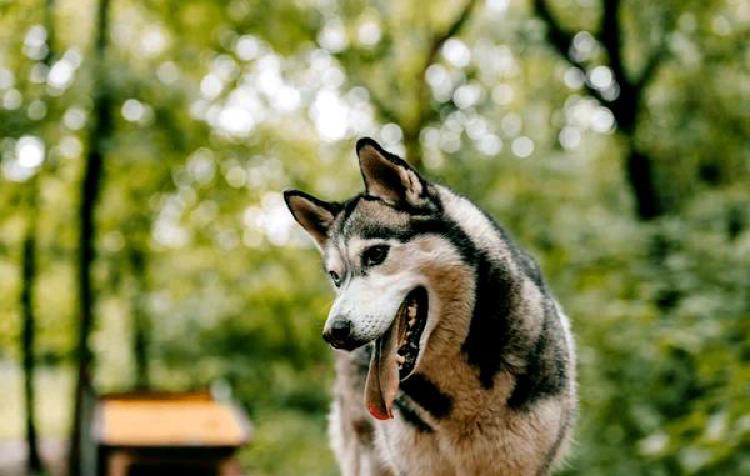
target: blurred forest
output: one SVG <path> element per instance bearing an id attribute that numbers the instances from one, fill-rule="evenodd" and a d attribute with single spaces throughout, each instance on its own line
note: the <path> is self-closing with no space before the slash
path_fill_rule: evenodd
<path id="1" fill-rule="evenodd" d="M 551 287 L 572 319 L 578 342 L 581 406 L 575 449 L 562 475 L 750 475 L 750 2 L 743 0 L 442 0 L 415 2 L 389 0 L 0 0 L 0 390 L 0 441 L 31 439 L 76 441 L 86 416 L 81 405 L 91 390 L 213 388 L 237 398 L 255 424 L 255 439 L 240 455 L 248 475 L 333 475 L 336 471 L 325 432 L 333 354 L 319 336 L 332 295 L 312 245 L 294 225 L 279 192 L 298 187 L 328 199 L 342 199 L 362 188 L 352 146 L 358 136 L 371 135 L 436 180 L 450 185 L 488 210 L 539 258 Z"/>

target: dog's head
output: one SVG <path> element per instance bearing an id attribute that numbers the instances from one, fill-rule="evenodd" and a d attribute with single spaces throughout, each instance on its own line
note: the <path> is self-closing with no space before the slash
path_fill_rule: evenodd
<path id="1" fill-rule="evenodd" d="M 368 378 L 368 388 L 395 395 L 398 383 L 412 373 L 419 362 L 429 333 L 434 326 L 439 304 L 435 289 L 435 279 L 446 279 L 445 267 L 456 266 L 457 251 L 429 228 L 437 226 L 440 207 L 437 188 L 420 176 L 414 168 L 398 157 L 385 151 L 373 139 L 365 138 L 357 142 L 356 150 L 365 187 L 365 192 L 345 202 L 326 202 L 299 191 L 285 191 L 286 202 L 294 217 L 314 240 L 322 254 L 325 269 L 337 293 L 324 328 L 323 338 L 337 349 L 350 350 L 375 340 L 375 348 Z M 375 417 L 390 416 L 389 396 L 375 395 L 375 405 L 385 402 L 385 408 L 370 409 Z"/>

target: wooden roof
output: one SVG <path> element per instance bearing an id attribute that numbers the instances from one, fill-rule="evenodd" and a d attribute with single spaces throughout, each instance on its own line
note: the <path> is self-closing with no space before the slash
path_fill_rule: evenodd
<path id="1" fill-rule="evenodd" d="M 240 446 L 249 439 L 249 423 L 232 403 L 215 401 L 206 393 L 171 394 L 165 393 L 132 393 L 106 396 L 101 397 L 97 406 L 95 436 L 99 444 L 111 446 L 189 446 L 193 447 Z"/>

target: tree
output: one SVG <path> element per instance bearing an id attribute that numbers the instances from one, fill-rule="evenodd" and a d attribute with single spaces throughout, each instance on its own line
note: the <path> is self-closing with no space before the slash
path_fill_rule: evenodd
<path id="1" fill-rule="evenodd" d="M 386 63 L 388 53 L 393 54 L 393 50 L 385 50 L 378 54 L 380 61 L 375 65 L 380 75 L 388 75 L 385 84 L 394 85 L 402 81 L 410 90 L 401 92 L 401 99 L 411 99 L 402 107 L 397 106 L 400 102 L 391 97 L 384 97 L 367 78 L 367 70 L 363 71 L 361 66 L 369 60 L 361 52 L 354 49 L 346 49 L 338 55 L 345 67 L 350 80 L 353 84 L 363 86 L 367 89 L 376 112 L 380 119 L 397 124 L 402 128 L 404 145 L 407 159 L 416 167 L 421 170 L 423 166 L 423 157 L 420 134 L 424 128 L 439 117 L 440 110 L 433 104 L 426 78 L 427 69 L 436 62 L 441 49 L 449 39 L 459 34 L 469 21 L 479 2 L 475 0 L 467 0 L 441 30 L 427 27 L 425 42 L 427 48 L 415 55 L 416 61 L 409 63 L 409 68 L 399 68 Z M 384 45 L 394 45 L 394 40 L 383 42 Z M 393 94 L 390 88 L 386 94 Z M 423 16 L 422 11 L 417 14 Z"/>
<path id="2" fill-rule="evenodd" d="M 96 237 L 95 216 L 96 205 L 103 177 L 103 170 L 107 146 L 113 131 L 113 123 L 111 97 L 105 72 L 109 31 L 110 0 L 98 0 L 93 62 L 94 82 L 92 121 L 82 180 L 80 185 L 78 258 L 77 267 L 79 326 L 76 353 L 77 366 L 76 385 L 74 396 L 73 422 L 70 440 L 69 471 L 71 475 L 82 475 L 84 465 L 83 456 L 84 435 L 87 431 L 91 415 L 89 405 L 92 394 L 92 378 L 93 354 L 90 344 L 90 336 L 95 322 L 95 296 L 92 278 L 92 267 L 96 256 L 95 241 Z"/>
<path id="3" fill-rule="evenodd" d="M 661 36 L 662 42 L 648 57 L 640 73 L 635 75 L 626 70 L 621 11 L 621 0 L 603 0 L 598 34 L 596 38 L 606 52 L 613 78 L 620 91 L 608 96 L 587 81 L 585 85 L 587 92 L 604 104 L 608 106 L 615 118 L 618 129 L 626 143 L 625 163 L 626 177 L 634 195 L 637 215 L 642 219 L 647 220 L 661 215 L 667 211 L 658 193 L 655 175 L 654 158 L 638 144 L 635 135 L 641 114 L 644 94 L 667 53 L 666 40 L 668 36 L 664 31 Z M 585 72 L 588 68 L 587 64 L 576 57 L 574 53 L 574 41 L 575 35 L 564 28 L 553 14 L 547 0 L 533 0 L 536 13 L 547 25 L 547 38 L 550 44 L 566 61 Z"/>
<path id="4" fill-rule="evenodd" d="M 150 336 L 150 324 L 147 306 L 147 296 L 148 288 L 147 251 L 142 247 L 136 244 L 128 244 L 127 251 L 133 283 L 131 298 L 132 342 L 132 350 L 134 361 L 135 387 L 139 389 L 148 389 L 150 385 L 149 358 Z"/>
<path id="5" fill-rule="evenodd" d="M 22 314 L 21 350 L 22 355 L 24 382 L 25 431 L 28 452 L 27 467 L 30 473 L 39 473 L 44 468 L 40 456 L 36 421 L 35 361 L 36 323 L 34 297 L 37 278 L 37 232 L 39 183 L 43 165 L 29 179 L 26 201 L 27 213 L 22 248 L 20 307 Z M 47 49 L 42 62 L 49 68 L 52 64 L 54 59 L 54 0 L 45 0 L 44 15 Z"/>
<path id="6" fill-rule="evenodd" d="M 26 222 L 24 237 L 22 243 L 22 253 L 20 306 L 22 311 L 22 332 L 21 345 L 24 380 L 26 441 L 28 450 L 27 467 L 30 472 L 35 473 L 41 471 L 42 465 L 38 447 L 38 439 L 36 427 L 35 405 L 36 404 L 34 378 L 35 374 L 35 327 L 34 292 L 36 282 L 37 266 L 36 254 L 37 242 L 36 220 L 38 216 L 37 195 L 37 176 L 31 178 L 29 184 Z"/>

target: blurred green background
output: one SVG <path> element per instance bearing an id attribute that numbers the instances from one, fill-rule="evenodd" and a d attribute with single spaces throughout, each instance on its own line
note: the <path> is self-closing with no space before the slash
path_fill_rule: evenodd
<path id="1" fill-rule="evenodd" d="M 436 1 L 231 0 L 0 0 L 0 449 L 24 439 L 23 362 L 36 364 L 36 423 L 43 442 L 66 440 L 72 417 L 76 367 L 90 345 L 96 390 L 229 388 L 256 425 L 255 439 L 239 456 L 248 475 L 336 475 L 325 431 L 333 355 L 319 336 L 332 296 L 311 243 L 294 224 L 279 192 L 298 187 L 326 199 L 342 199 L 362 189 L 352 146 L 358 136 L 370 135 L 411 161 L 428 176 L 453 187 L 492 213 L 541 263 L 548 281 L 572 320 L 578 343 L 581 405 L 575 447 L 562 475 L 750 475 L 750 3 L 746 0 L 456 0 Z M 91 312 L 91 332 L 79 337 L 82 308 Z M 35 331 L 32 348 L 21 345 L 30 328 Z"/>

